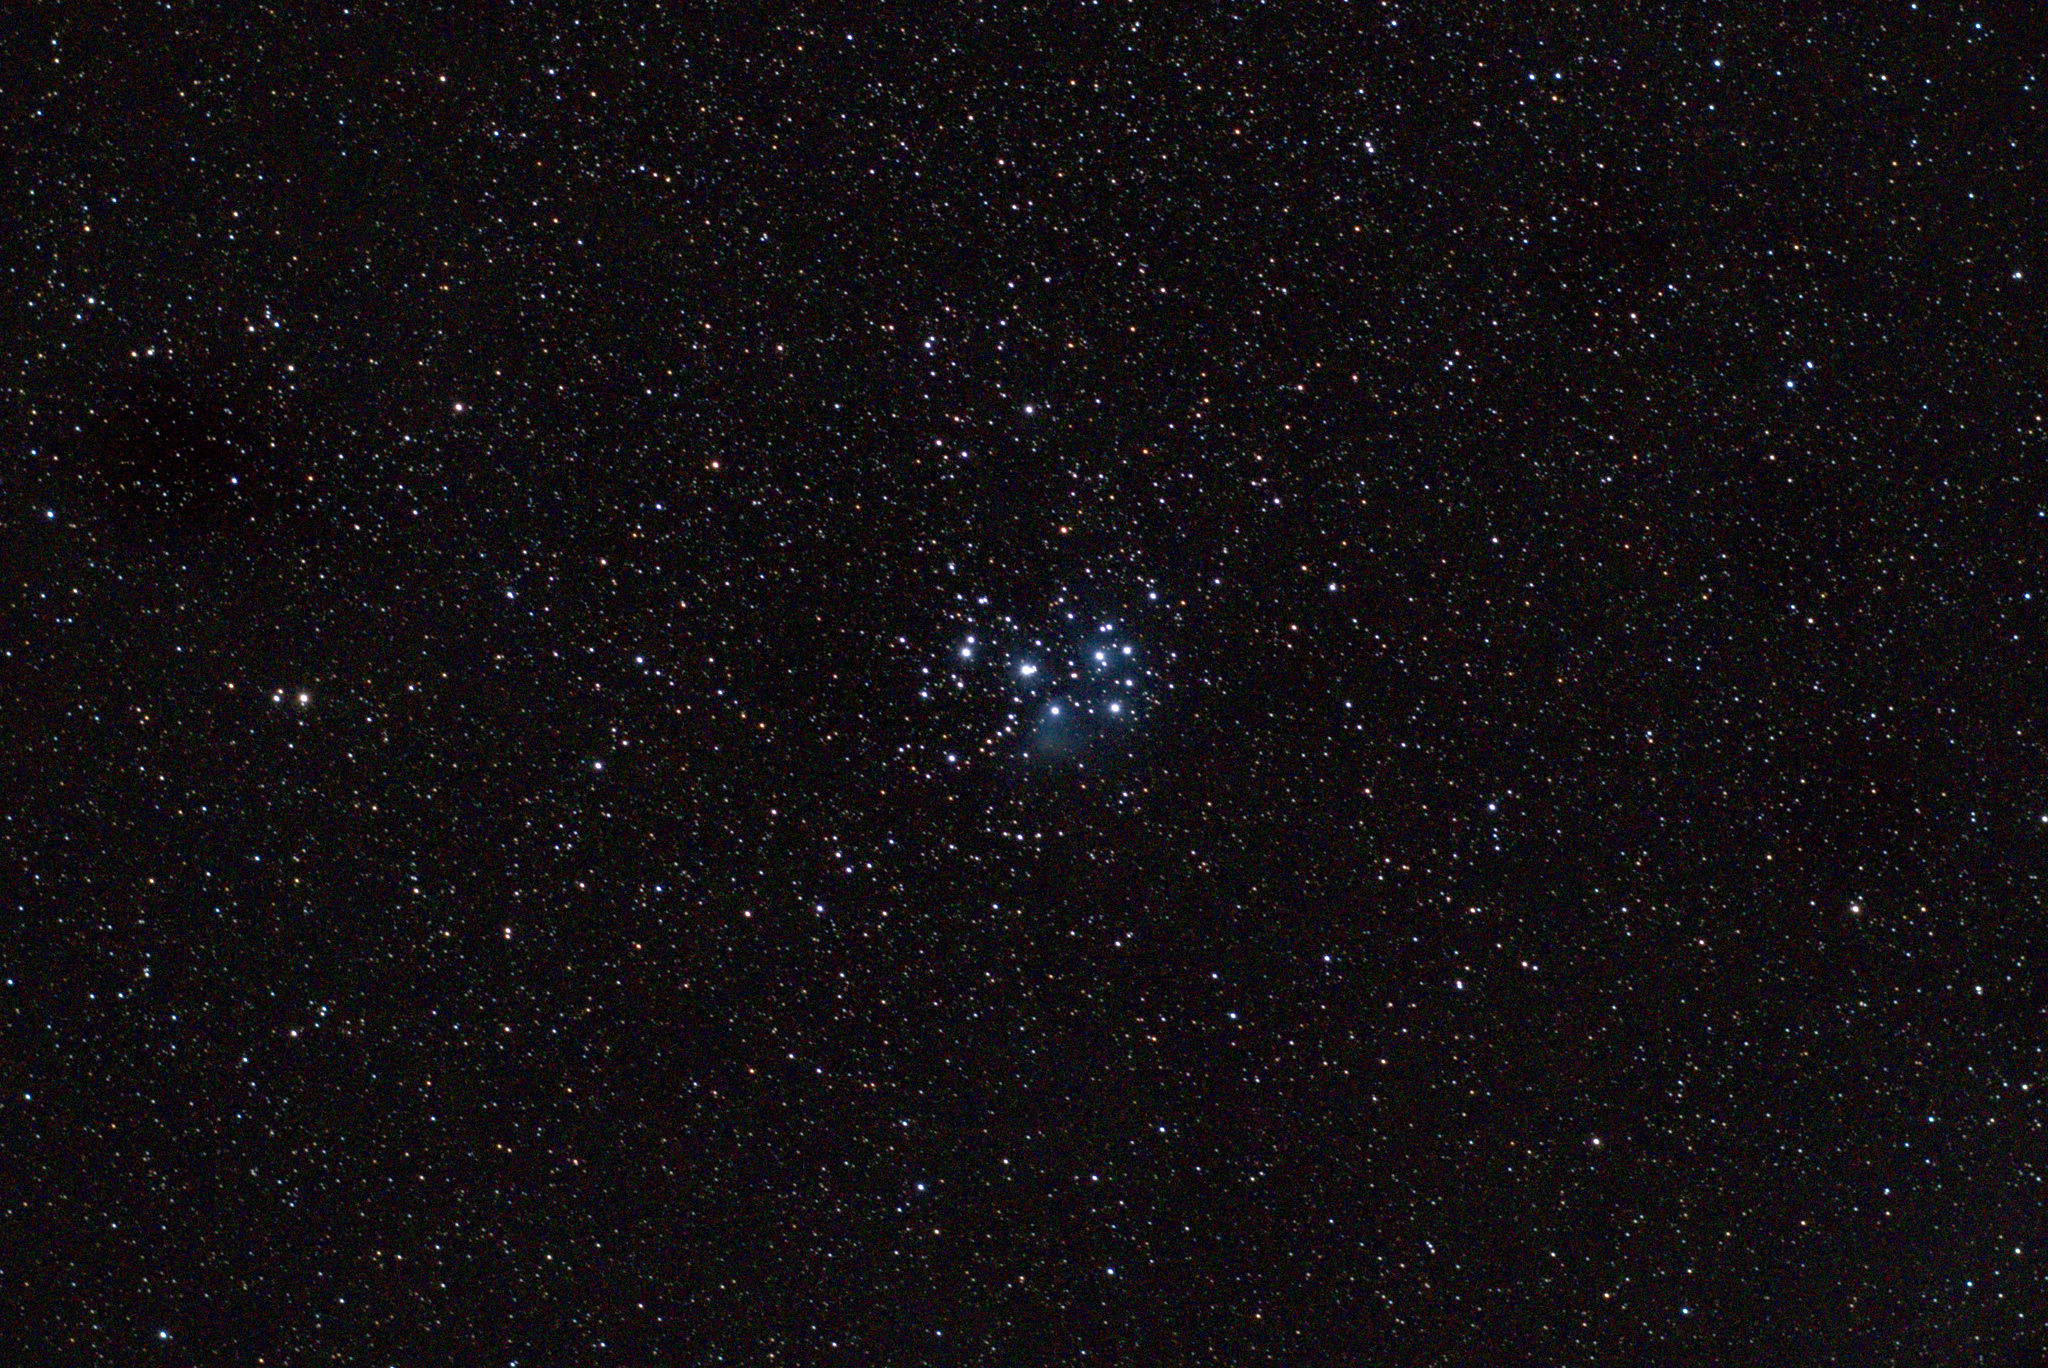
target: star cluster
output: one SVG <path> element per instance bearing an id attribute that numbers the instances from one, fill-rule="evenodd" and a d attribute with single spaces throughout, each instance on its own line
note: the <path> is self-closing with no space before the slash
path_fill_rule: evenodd
<path id="1" fill-rule="evenodd" d="M 1171 685 L 1153 666 L 1150 655 L 1114 615 L 1082 612 L 1059 601 L 1038 619 L 1022 624 L 1015 615 L 989 612 L 987 595 L 967 597 L 945 668 L 935 686 L 948 699 L 964 700 L 966 740 L 946 754 L 956 764 L 963 750 L 984 756 L 1065 757 L 1085 766 L 1088 754 L 1100 748 L 1115 754 L 1140 730 Z M 919 693 L 928 701 L 934 686 L 927 684 Z"/>

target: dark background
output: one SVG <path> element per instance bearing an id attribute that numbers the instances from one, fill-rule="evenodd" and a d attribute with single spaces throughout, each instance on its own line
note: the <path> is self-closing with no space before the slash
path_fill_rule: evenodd
<path id="1" fill-rule="evenodd" d="M 0 641 L 0 1307 L 24 1363 L 856 1363 L 2023 1364 L 2047 1354 L 2043 742 L 2043 45 L 1948 2 L 1730 8 L 1336 5 L 875 7 L 63 4 L 15 6 L 0 23 L 4 636 Z M 1117 618 L 1153 672 L 1143 718 L 1066 751 L 1004 742 L 1008 691 L 953 664 L 964 630 L 1053 631 L 1063 605 Z"/>

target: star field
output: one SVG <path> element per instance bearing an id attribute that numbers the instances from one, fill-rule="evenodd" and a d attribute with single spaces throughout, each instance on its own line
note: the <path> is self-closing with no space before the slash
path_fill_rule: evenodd
<path id="1" fill-rule="evenodd" d="M 2043 334 L 2043 47 L 2021 13 L 1922 0 L 1825 9 L 1078 3 L 997 9 L 503 4 L 19 6 L 0 20 L 10 219 L 0 238 L 1 585 L 0 1288 L 10 1362 L 119 1365 L 2038 1364 L 2048 1352 L 2048 905 Z"/>

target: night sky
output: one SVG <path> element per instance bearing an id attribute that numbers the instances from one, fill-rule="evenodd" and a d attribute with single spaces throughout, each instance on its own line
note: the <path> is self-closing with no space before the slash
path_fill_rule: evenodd
<path id="1" fill-rule="evenodd" d="M 0 423 L 0 786 L 0 1309 L 15 1362 L 125 1365 L 2038 1364 L 2048 1355 L 2048 579 L 2045 44 L 2004 10 L 1939 2 L 1689 8 L 1385 4 L 878 6 L 78 3 L 11 6 L 0 19 Z"/>

